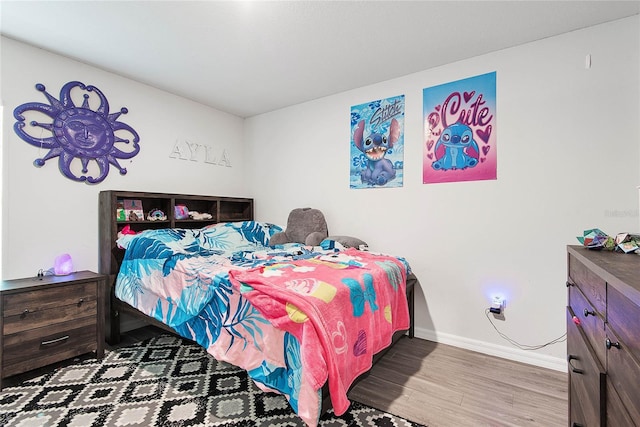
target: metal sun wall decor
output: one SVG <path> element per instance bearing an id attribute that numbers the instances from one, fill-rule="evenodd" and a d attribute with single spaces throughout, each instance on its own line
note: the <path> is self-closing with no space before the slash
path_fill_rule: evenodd
<path id="1" fill-rule="evenodd" d="M 37 90 L 44 93 L 50 105 L 37 102 L 26 103 L 14 108 L 14 130 L 19 137 L 28 143 L 41 149 L 50 149 L 44 157 L 36 159 L 33 163 L 36 167 L 43 167 L 48 159 L 59 157 L 58 164 L 62 174 L 72 180 L 94 184 L 103 181 L 109 173 L 110 164 L 116 167 L 123 176 L 128 171 L 118 163 L 118 159 L 130 159 L 137 155 L 140 150 L 138 134 L 132 127 L 117 120 L 121 114 L 127 114 L 128 110 L 124 107 L 117 113 L 110 114 L 108 101 L 103 93 L 94 86 L 87 86 L 77 81 L 70 81 L 61 88 L 59 101 L 46 91 L 44 85 L 39 83 L 35 86 Z M 47 116 L 46 122 L 34 120 L 29 121 L 30 128 L 26 127 L 25 112 L 28 117 L 37 117 Z M 94 111 L 89 107 L 96 97 L 99 101 L 99 105 Z M 78 100 L 82 93 L 82 103 L 79 107 L 74 101 L 74 97 Z M 115 134 L 133 137 L 128 140 Z M 80 160 L 80 165 L 73 161 Z"/>

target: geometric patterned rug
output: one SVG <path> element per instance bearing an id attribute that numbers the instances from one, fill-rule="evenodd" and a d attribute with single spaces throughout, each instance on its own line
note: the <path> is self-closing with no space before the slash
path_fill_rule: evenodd
<path id="1" fill-rule="evenodd" d="M 248 377 L 245 371 L 227 363 L 217 361 L 198 345 L 175 336 L 162 335 L 129 346 L 106 352 L 101 362 L 91 358 L 63 367 L 3 389 L 0 393 L 0 426 L 34 427 L 38 426 L 113 427 L 188 426 L 292 427 L 305 425 L 294 413 L 283 396 L 261 391 Z M 321 416 L 319 426 L 344 426 L 417 427 L 421 425 L 353 401 L 348 411 L 339 417 L 330 411 Z"/>

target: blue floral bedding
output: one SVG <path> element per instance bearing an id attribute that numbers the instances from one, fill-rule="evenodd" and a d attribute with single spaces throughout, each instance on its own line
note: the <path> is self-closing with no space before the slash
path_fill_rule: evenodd
<path id="1" fill-rule="evenodd" d="M 275 391 L 285 395 L 294 411 L 309 425 L 315 425 L 320 415 L 321 391 L 302 380 L 301 348 L 298 339 L 293 335 L 273 326 L 231 283 L 229 271 L 246 272 L 261 267 L 329 256 L 339 250 L 331 245 L 332 249 L 313 248 L 292 244 L 274 247 L 268 247 L 270 236 L 283 230 L 276 225 L 251 221 L 217 224 L 200 229 L 171 229 L 149 230 L 119 239 L 117 243 L 126 249 L 117 279 L 115 291 L 116 297 L 138 309 L 145 314 L 168 325 L 179 334 L 200 344 L 216 359 L 244 368 L 257 385 L 265 391 Z"/>

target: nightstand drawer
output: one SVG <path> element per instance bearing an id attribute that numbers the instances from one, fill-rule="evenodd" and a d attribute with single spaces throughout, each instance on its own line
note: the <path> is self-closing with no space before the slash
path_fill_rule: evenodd
<path id="1" fill-rule="evenodd" d="M 40 328 L 23 333 L 6 336 L 4 340 L 4 346 L 2 356 L 2 376 L 4 377 L 23 372 L 85 353 L 96 351 L 97 347 L 96 338 L 97 328 L 94 316 L 75 320 L 70 322 L 59 324 L 54 328 Z"/>
<path id="2" fill-rule="evenodd" d="M 5 336 L 43 327 L 49 327 L 57 323 L 67 322 L 93 315 L 94 323 L 96 322 L 97 306 L 97 300 L 77 301 L 73 304 L 48 308 L 49 309 L 36 309 L 32 311 L 28 308 L 23 309 L 22 313 L 7 317 L 4 320 L 3 333 Z"/>
<path id="3" fill-rule="evenodd" d="M 82 305 L 82 303 L 97 300 L 97 282 L 88 282 L 74 285 L 62 286 L 54 286 L 46 288 L 39 288 L 24 292 L 5 295 L 3 302 L 4 309 L 3 316 L 5 318 L 18 315 L 22 315 L 27 309 L 29 313 L 35 313 L 39 311 L 51 309 L 69 305 Z"/>

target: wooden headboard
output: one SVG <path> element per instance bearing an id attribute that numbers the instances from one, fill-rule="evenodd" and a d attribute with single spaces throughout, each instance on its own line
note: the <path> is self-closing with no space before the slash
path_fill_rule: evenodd
<path id="1" fill-rule="evenodd" d="M 147 229 L 174 228 L 201 228 L 207 225 L 223 222 L 232 222 L 253 220 L 253 199 L 247 198 L 161 193 L 107 190 L 99 193 L 99 272 L 110 276 L 105 297 L 106 304 L 105 335 L 110 345 L 119 342 L 120 328 L 120 314 L 124 312 L 137 316 L 142 315 L 138 311 L 114 298 L 113 288 L 124 253 L 117 245 L 118 233 L 127 225 L 136 233 Z M 188 210 L 211 215 L 210 219 L 177 219 L 175 206 L 185 205 Z M 136 215 L 137 220 L 130 220 L 128 211 L 121 211 L 133 201 L 135 206 L 142 209 L 142 215 Z M 146 218 L 153 209 L 160 209 L 167 217 L 163 220 L 151 220 Z M 163 325 L 146 316 L 145 321 L 162 327 Z M 119 220 L 119 214 L 125 216 Z"/>

